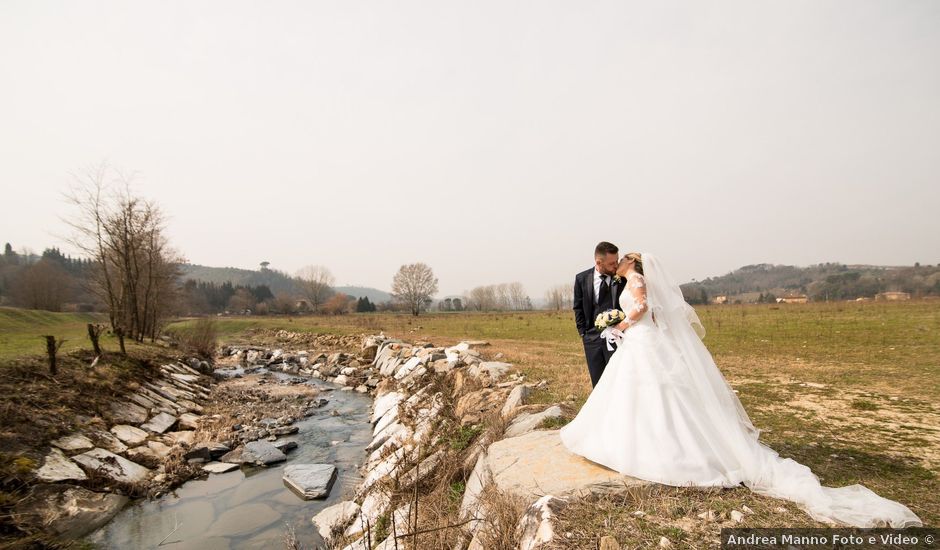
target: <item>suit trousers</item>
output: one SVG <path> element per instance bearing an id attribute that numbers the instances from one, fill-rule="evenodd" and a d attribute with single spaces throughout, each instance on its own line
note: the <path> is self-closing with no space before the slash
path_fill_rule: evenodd
<path id="1" fill-rule="evenodd" d="M 596 386 L 602 375 L 606 366 L 614 352 L 608 349 L 606 340 L 600 337 L 596 329 L 592 329 L 585 334 L 582 339 L 592 385 L 592 387 Z"/>

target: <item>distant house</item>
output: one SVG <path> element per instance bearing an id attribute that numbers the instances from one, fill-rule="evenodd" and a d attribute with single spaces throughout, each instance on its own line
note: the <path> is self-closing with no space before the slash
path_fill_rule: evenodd
<path id="1" fill-rule="evenodd" d="M 907 292 L 893 291 L 886 292 L 882 292 L 875 295 L 875 300 L 884 301 L 903 301 L 911 299 L 911 294 Z"/>
<path id="2" fill-rule="evenodd" d="M 714 303 L 717 304 L 725 304 L 729 302 L 729 299 L 727 295 L 719 295 L 714 298 Z"/>
<path id="3" fill-rule="evenodd" d="M 800 304 L 807 303 L 809 300 L 808 296 L 804 295 L 787 295 L 789 296 L 779 297 L 776 300 L 777 303 L 787 303 L 785 304 L 795 303 Z"/>

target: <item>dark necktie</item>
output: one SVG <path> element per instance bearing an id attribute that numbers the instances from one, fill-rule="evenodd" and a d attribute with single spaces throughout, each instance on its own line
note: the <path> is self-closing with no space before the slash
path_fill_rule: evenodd
<path id="1" fill-rule="evenodd" d="M 602 279 L 598 295 L 598 305 L 605 310 L 609 308 L 612 302 L 611 298 L 610 287 L 607 281 L 607 276 L 602 276 Z"/>

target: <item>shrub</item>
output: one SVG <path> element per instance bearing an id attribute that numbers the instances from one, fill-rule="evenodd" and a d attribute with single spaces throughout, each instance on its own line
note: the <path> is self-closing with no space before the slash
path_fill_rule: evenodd
<path id="1" fill-rule="evenodd" d="M 208 317 L 204 317 L 195 321 L 192 325 L 181 330 L 177 333 L 179 341 L 185 350 L 206 359 L 212 359 L 218 344 L 218 328 L 215 319 Z"/>

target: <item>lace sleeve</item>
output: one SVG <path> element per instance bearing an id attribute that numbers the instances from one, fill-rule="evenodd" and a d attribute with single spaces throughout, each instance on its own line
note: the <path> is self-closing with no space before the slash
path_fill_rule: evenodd
<path id="1" fill-rule="evenodd" d="M 636 324 L 648 310 L 646 282 L 644 276 L 636 272 L 629 277 L 625 288 L 631 293 L 634 303 L 630 310 L 625 312 L 626 316 L 625 322 L 629 325 Z"/>

